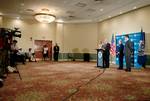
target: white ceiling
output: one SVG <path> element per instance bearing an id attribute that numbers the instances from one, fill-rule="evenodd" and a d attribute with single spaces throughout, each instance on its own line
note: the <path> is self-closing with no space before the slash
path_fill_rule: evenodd
<path id="1" fill-rule="evenodd" d="M 119 14 L 127 12 L 133 10 L 133 7 L 139 8 L 150 4 L 150 0 L 0 0 L 0 13 L 4 16 L 10 17 L 14 18 L 19 17 L 22 19 L 32 19 L 34 18 L 33 15 L 40 12 L 41 10 L 41 9 L 45 8 L 49 9 L 50 13 L 56 16 L 57 20 L 58 21 L 62 20 L 66 22 L 86 22 L 101 21 L 108 18 L 119 15 Z"/>

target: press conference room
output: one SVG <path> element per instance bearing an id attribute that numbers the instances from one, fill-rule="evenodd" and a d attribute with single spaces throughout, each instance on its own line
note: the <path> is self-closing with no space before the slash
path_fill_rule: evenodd
<path id="1" fill-rule="evenodd" d="M 0 0 L 0 101 L 150 101 L 150 25 L 150 0 Z"/>

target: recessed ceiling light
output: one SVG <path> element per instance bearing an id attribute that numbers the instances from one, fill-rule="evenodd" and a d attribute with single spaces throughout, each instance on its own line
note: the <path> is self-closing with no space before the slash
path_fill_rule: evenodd
<path id="1" fill-rule="evenodd" d="M 122 14 L 121 10 L 119 14 Z"/>
<path id="2" fill-rule="evenodd" d="M 107 16 L 110 18 L 111 18 L 111 16 Z"/>
<path id="3" fill-rule="evenodd" d="M 80 2 L 74 5 L 78 7 L 84 7 L 88 5 L 86 3 L 82 3 Z"/>
<path id="4" fill-rule="evenodd" d="M 16 17 L 17 20 L 20 20 L 20 17 Z"/>
<path id="5" fill-rule="evenodd" d="M 103 11 L 103 9 L 100 9 L 100 11 Z"/>
<path id="6" fill-rule="evenodd" d="M 93 0 L 96 1 L 104 1 L 102 0 Z"/>
<path id="7" fill-rule="evenodd" d="M 26 4 L 22 3 L 21 2 L 21 6 L 24 6 Z"/>
<path id="8" fill-rule="evenodd" d="M 71 15 L 67 17 L 71 18 L 74 18 L 76 16 Z"/>
<path id="9" fill-rule="evenodd" d="M 132 8 L 134 9 L 138 8 L 136 7 L 136 6 Z"/>
<path id="10" fill-rule="evenodd" d="M 0 11 L 0 16 L 3 15 Z"/>

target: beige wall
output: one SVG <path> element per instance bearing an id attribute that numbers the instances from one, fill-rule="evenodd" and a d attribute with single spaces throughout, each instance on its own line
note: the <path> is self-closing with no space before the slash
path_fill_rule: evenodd
<path id="1" fill-rule="evenodd" d="M 0 27 L 2 27 L 2 16 L 0 14 Z"/>
<path id="2" fill-rule="evenodd" d="M 56 26 L 56 41 L 60 48 L 60 52 L 63 53 L 64 51 L 64 24 L 60 23 L 57 23 Z"/>
<path id="3" fill-rule="evenodd" d="M 149 52 L 150 54 L 150 40 L 149 42 L 150 38 L 150 6 L 146 7 L 130 12 L 108 20 L 104 21 L 100 23 L 99 24 L 99 32 L 98 36 L 99 40 L 104 40 L 102 39 L 108 38 L 109 42 L 111 39 L 112 33 L 123 34 L 121 33 L 125 33 L 140 32 L 141 31 L 141 27 L 142 27 L 144 32 L 146 32 L 146 52 Z"/>
<path id="4" fill-rule="evenodd" d="M 98 30 L 97 23 L 78 23 L 74 24 L 57 24 L 57 35 L 56 33 L 57 38 L 56 39 L 59 44 L 61 44 L 61 49 L 63 50 L 60 50 L 64 53 L 72 52 L 77 53 L 82 53 L 87 52 L 94 53 L 97 51 L 93 50 L 96 48 L 97 44 L 97 38 L 98 32 L 97 32 Z"/>
<path id="5" fill-rule="evenodd" d="M 22 36 L 21 38 L 16 38 L 19 42 L 18 41 L 18 46 L 24 48 L 22 49 L 26 50 L 31 47 L 34 45 L 32 44 L 34 40 L 53 40 L 51 41 L 55 42 L 56 25 L 55 23 L 49 24 L 45 24 L 39 23 L 35 21 L 27 20 L 18 20 L 14 19 L 4 18 L 3 21 L 3 27 L 12 28 L 16 27 L 20 28 Z M 30 40 L 30 37 L 32 37 L 33 41 Z"/>
<path id="6" fill-rule="evenodd" d="M 125 33 L 140 32 L 142 26 L 143 29 L 146 33 L 146 51 L 150 53 L 150 40 L 149 42 L 150 36 L 150 19 L 149 21 L 150 13 L 150 6 L 146 7 L 121 15 L 105 21 L 97 23 L 75 23 L 77 24 L 69 23 L 71 24 L 64 23 L 60 23 L 42 24 L 35 21 L 27 20 L 18 20 L 6 18 L 3 18 L 3 20 L 0 19 L 0 24 L 3 24 L 3 27 L 13 28 L 15 27 L 19 27 L 22 32 L 22 38 L 17 40 L 19 40 L 19 46 L 24 48 L 25 49 L 29 49 L 27 48 L 32 47 L 32 42 L 29 37 L 32 37 L 34 41 L 35 40 L 37 39 L 42 40 L 52 40 L 54 45 L 55 41 L 59 44 L 61 52 L 66 53 L 70 52 L 81 53 L 85 52 L 96 53 L 94 49 L 97 48 L 98 40 L 104 40 L 106 37 L 110 42 L 112 34 L 112 33 L 116 33 L 120 34 Z"/>

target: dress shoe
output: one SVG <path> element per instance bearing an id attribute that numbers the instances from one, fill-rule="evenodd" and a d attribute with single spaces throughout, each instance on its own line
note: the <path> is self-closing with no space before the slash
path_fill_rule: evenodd
<path id="1" fill-rule="evenodd" d="M 123 70 L 123 68 L 116 68 L 119 70 Z"/>
<path id="2" fill-rule="evenodd" d="M 127 69 L 124 70 L 127 72 L 131 72 L 131 70 Z"/>

